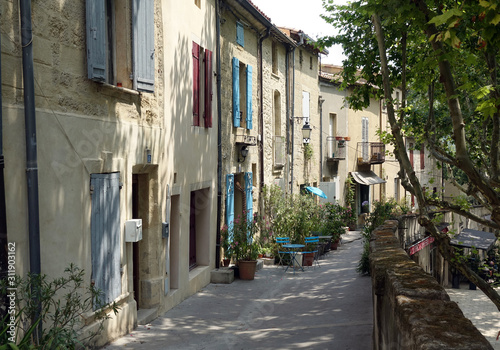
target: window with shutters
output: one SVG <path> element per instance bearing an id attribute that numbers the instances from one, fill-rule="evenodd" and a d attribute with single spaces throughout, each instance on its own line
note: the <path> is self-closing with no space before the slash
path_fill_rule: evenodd
<path id="1" fill-rule="evenodd" d="M 238 60 L 236 57 L 233 57 L 233 66 L 232 70 L 233 76 L 233 127 L 243 127 L 250 130 L 253 127 L 252 86 L 253 67 L 249 65 L 246 65 Z"/>
<path id="2" fill-rule="evenodd" d="M 154 0 L 86 0 L 87 67 L 88 71 L 88 78 L 100 83 L 104 83 L 145 92 L 154 92 L 155 67 L 154 66 L 155 44 L 154 31 Z"/>
<path id="3" fill-rule="evenodd" d="M 212 110 L 213 84 L 212 75 L 213 77 L 212 51 L 204 48 L 195 42 L 192 45 L 193 69 L 193 126 L 202 126 L 202 119 L 203 121 L 203 126 L 207 128 L 212 128 Z"/>
<path id="4" fill-rule="evenodd" d="M 241 22 L 237 22 L 236 25 L 236 41 L 240 46 L 244 47 L 244 27 L 242 23 Z"/>

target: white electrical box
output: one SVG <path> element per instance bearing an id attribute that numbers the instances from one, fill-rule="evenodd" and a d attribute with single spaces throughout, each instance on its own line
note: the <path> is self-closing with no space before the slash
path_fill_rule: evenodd
<path id="1" fill-rule="evenodd" d="M 125 241 L 128 242 L 137 242 L 141 240 L 142 238 L 142 219 L 132 219 L 125 222 Z"/>

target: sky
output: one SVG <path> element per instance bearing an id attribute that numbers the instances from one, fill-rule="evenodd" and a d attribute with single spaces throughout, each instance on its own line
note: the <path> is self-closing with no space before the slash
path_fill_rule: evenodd
<path id="1" fill-rule="evenodd" d="M 321 36 L 330 35 L 334 34 L 334 28 L 319 16 L 326 11 L 322 8 L 322 0 L 251 0 L 253 4 L 257 6 L 265 15 L 271 18 L 271 22 L 277 26 L 287 27 L 304 31 L 305 34 L 314 39 Z M 328 56 L 321 54 L 321 62 L 330 64 L 342 65 L 343 56 L 341 47 L 331 47 L 326 49 L 329 51 Z"/>

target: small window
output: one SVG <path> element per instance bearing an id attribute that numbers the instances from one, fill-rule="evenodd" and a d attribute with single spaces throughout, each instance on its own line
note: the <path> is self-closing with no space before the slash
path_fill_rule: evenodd
<path id="1" fill-rule="evenodd" d="M 277 43 L 273 41 L 272 44 L 272 73 L 274 74 L 278 74 L 278 47 Z"/>
<path id="2" fill-rule="evenodd" d="M 312 71 L 313 67 L 313 58 L 311 55 L 310 60 L 310 68 Z"/>
<path id="3" fill-rule="evenodd" d="M 237 22 L 236 25 L 236 42 L 243 47 L 244 47 L 244 28 L 242 23 L 241 22 Z"/>

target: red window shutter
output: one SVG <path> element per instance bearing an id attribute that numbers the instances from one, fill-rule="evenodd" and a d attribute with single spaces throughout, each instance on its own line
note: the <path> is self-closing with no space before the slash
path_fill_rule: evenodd
<path id="1" fill-rule="evenodd" d="M 205 112 L 204 116 L 205 120 L 205 128 L 212 128 L 212 97 L 213 93 L 212 88 L 212 51 L 208 50 L 205 50 Z"/>
<path id="2" fill-rule="evenodd" d="M 200 47 L 197 43 L 193 42 L 192 54 L 193 56 L 193 126 L 200 126 L 199 114 L 200 108 L 200 64 L 199 59 L 200 51 Z"/>
<path id="3" fill-rule="evenodd" d="M 426 146 L 422 145 L 420 151 L 420 169 L 424 169 L 425 167 L 424 161 L 425 157 L 425 147 Z"/>
<path id="4" fill-rule="evenodd" d="M 413 143 L 410 143 L 409 145 L 410 161 L 412 167 L 414 170 L 414 156 L 413 151 L 414 153 L 413 147 Z"/>

